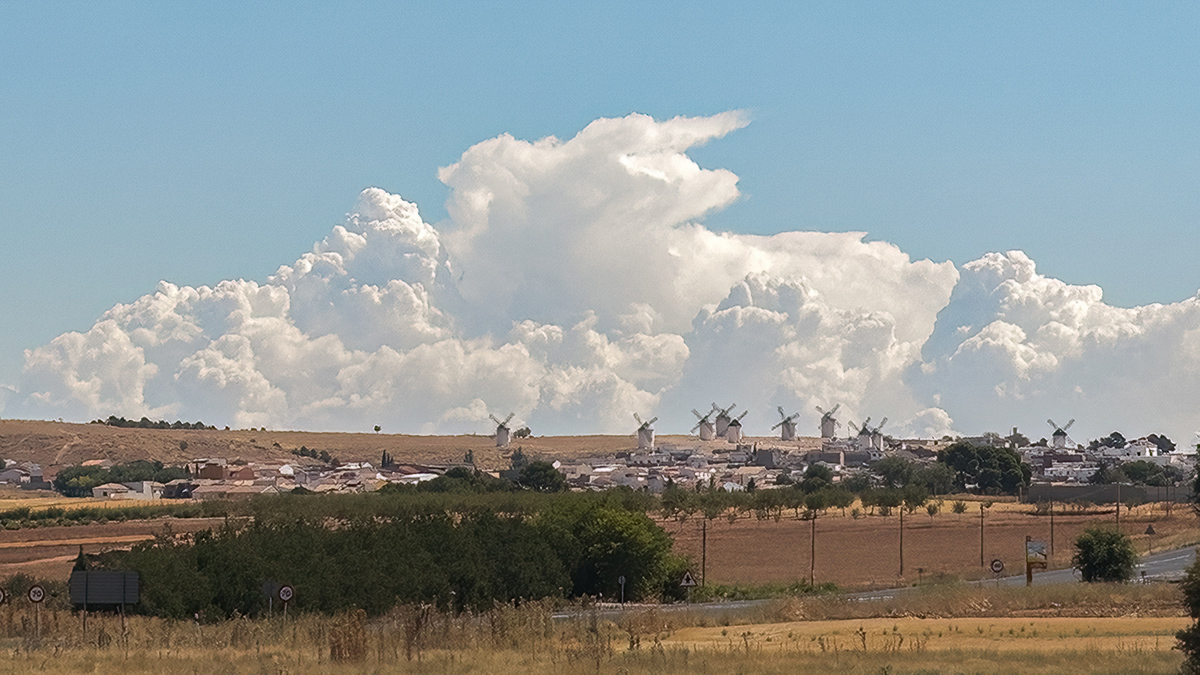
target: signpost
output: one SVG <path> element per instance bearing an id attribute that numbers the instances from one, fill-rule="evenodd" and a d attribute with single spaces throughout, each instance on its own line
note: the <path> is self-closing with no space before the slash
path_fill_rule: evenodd
<path id="1" fill-rule="evenodd" d="M 273 609 L 274 601 L 278 596 L 282 585 L 272 580 L 267 580 L 262 585 L 260 589 L 264 596 L 268 598 L 268 617 L 273 617 Z"/>
<path id="2" fill-rule="evenodd" d="M 1156 532 L 1153 527 L 1152 524 L 1148 524 L 1145 533 L 1148 537 L 1149 549 L 1149 553 L 1153 553 L 1153 548 L 1152 537 Z"/>
<path id="3" fill-rule="evenodd" d="M 45 590 L 39 585 L 34 585 L 29 590 L 27 594 L 29 600 L 34 604 L 35 610 L 35 638 L 40 641 L 40 607 L 45 598 Z"/>
<path id="4" fill-rule="evenodd" d="M 687 589 L 687 601 L 689 605 L 692 588 L 696 587 L 697 583 L 690 571 L 686 571 L 679 585 Z"/>
<path id="5" fill-rule="evenodd" d="M 622 605 L 625 603 L 625 590 L 626 578 L 623 574 L 618 577 L 618 582 L 620 586 L 620 601 Z"/>
<path id="6" fill-rule="evenodd" d="M 980 563 L 982 568 L 984 562 L 984 513 L 985 507 L 981 502 L 980 507 Z"/>
<path id="7" fill-rule="evenodd" d="M 288 606 L 294 595 L 294 589 L 289 585 L 283 585 L 279 587 L 278 596 L 283 604 L 283 614 L 284 620 L 286 623 Z"/>
<path id="8" fill-rule="evenodd" d="M 119 605 L 124 622 L 124 606 L 137 604 L 139 600 L 140 578 L 137 572 L 116 570 L 78 570 L 72 572 L 69 581 L 69 600 L 74 605 L 83 605 L 83 630 L 86 637 L 87 617 L 90 605 Z"/>
<path id="9" fill-rule="evenodd" d="M 1033 569 L 1046 569 L 1048 564 L 1047 547 L 1046 542 L 1037 540 L 1033 540 L 1030 536 L 1026 536 L 1026 580 L 1027 586 L 1031 586 L 1033 578 Z"/>

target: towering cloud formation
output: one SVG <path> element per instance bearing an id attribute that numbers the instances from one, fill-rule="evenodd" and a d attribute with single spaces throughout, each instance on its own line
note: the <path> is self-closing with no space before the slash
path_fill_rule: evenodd
<path id="1" fill-rule="evenodd" d="M 365 190 L 343 225 L 263 284 L 237 280 L 194 289 L 162 282 L 156 292 L 110 310 L 86 333 L 69 333 L 27 353 L 23 380 L 7 397 L 6 415 L 87 419 L 111 414 L 196 419 L 230 425 L 359 430 L 379 424 L 400 432 L 486 431 L 488 411 L 513 412 L 541 433 L 631 432 L 631 412 L 661 415 L 660 429 L 682 431 L 691 425 L 688 409 L 719 400 L 753 410 L 748 429 L 765 433 L 776 405 L 799 410 L 815 430 L 815 406 L 841 402 L 848 415 L 891 415 L 898 431 L 937 436 L 955 429 L 996 429 L 1043 414 L 1044 406 L 1083 419 L 1090 409 L 1113 415 L 1134 403 L 1130 421 L 1161 412 L 1171 424 L 1194 425 L 1177 394 L 1199 384 L 1196 301 L 1128 310 L 1105 306 L 1098 289 L 1074 287 L 1039 276 L 1023 254 L 989 255 L 958 272 L 951 264 L 914 261 L 892 244 L 864 241 L 861 233 L 789 232 L 767 237 L 716 233 L 701 225 L 705 215 L 738 199 L 737 177 L 727 171 L 700 168 L 686 150 L 742 127 L 743 116 L 731 113 L 658 122 L 641 115 L 595 121 L 571 140 L 524 141 L 504 136 L 478 144 L 438 175 L 450 189 L 449 220 L 434 226 L 423 221 L 414 205 L 376 188 Z"/>
<path id="2" fill-rule="evenodd" d="M 1104 304 L 1099 286 L 1074 286 L 1038 274 L 1032 260 L 1018 250 L 1006 254 L 992 253 L 964 266 L 962 276 L 924 349 L 921 362 L 912 366 L 907 380 L 924 400 L 940 401 L 961 427 L 1003 429 L 1006 420 L 1030 420 L 1032 433 L 1047 435 L 1046 416 L 1077 417 L 1088 423 L 1094 436 L 1117 428 L 1141 435 L 1158 430 L 1176 435 L 1176 440 L 1192 443 L 1194 430 L 1200 427 L 1200 414 L 1195 405 L 1195 392 L 1200 391 L 1200 297 L 1168 305 L 1155 304 L 1128 309 Z"/>

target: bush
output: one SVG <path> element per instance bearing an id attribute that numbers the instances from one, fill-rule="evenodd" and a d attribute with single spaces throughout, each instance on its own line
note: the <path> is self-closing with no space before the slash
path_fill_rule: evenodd
<path id="1" fill-rule="evenodd" d="M 1184 597 L 1185 605 L 1194 621 L 1191 626 L 1176 633 L 1176 637 L 1179 643 L 1178 648 L 1186 655 L 1181 671 L 1186 675 L 1200 675 L 1200 560 L 1196 560 L 1188 569 L 1181 585 Z"/>
<path id="2" fill-rule="evenodd" d="M 1079 569 L 1084 582 L 1127 582 L 1132 576 L 1138 559 L 1138 555 L 1130 538 L 1117 530 L 1103 526 L 1090 526 L 1077 539 L 1075 544 L 1076 552 L 1072 560 L 1073 566 Z"/>

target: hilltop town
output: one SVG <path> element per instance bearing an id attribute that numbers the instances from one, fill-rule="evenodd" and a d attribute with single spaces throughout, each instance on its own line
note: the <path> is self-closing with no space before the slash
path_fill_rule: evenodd
<path id="1" fill-rule="evenodd" d="M 406 436 L 386 434 L 313 434 L 259 430 L 223 431 L 205 427 L 122 428 L 100 423 L 85 425 L 0 421 L 1 484 L 24 489 L 53 489 L 60 471 L 76 477 L 76 489 L 59 489 L 71 495 L 117 500 L 234 499 L 288 492 L 325 493 L 371 492 L 389 485 L 414 485 L 434 479 L 457 467 L 512 480 L 531 459 L 548 461 L 574 490 L 600 490 L 621 487 L 661 494 L 669 486 L 714 488 L 734 492 L 789 484 L 800 481 L 811 466 L 825 467 L 835 484 L 863 476 L 869 483 L 873 464 L 891 456 L 920 466 L 934 463 L 940 452 L 957 443 L 1012 450 L 1028 468 L 1030 490 L 1042 494 L 1077 494 L 1044 490 L 1113 482 L 1104 474 L 1128 465 L 1135 482 L 1152 489 L 1177 487 L 1194 469 L 1196 453 L 1154 433 L 1128 441 L 1118 432 L 1085 444 L 1069 439 L 1070 422 L 1060 426 L 1051 421 L 1051 437 L 1034 442 L 1014 428 L 1007 437 L 992 432 L 977 437 L 897 438 L 882 432 L 887 421 L 846 425 L 853 433 L 838 435 L 837 407 L 822 413 L 819 437 L 798 436 L 794 420 L 780 409 L 777 438 L 743 437 L 740 417 L 715 405 L 707 414 L 696 413 L 695 436 L 654 436 L 653 419 L 639 424 L 633 436 L 534 437 L 525 429 L 516 434 L 499 418 L 493 436 Z M 129 463 L 145 463 L 136 480 L 96 481 Z M 155 470 L 170 480 L 150 479 Z"/>

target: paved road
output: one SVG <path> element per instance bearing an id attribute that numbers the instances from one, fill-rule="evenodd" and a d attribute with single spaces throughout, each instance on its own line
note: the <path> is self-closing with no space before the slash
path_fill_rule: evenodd
<path id="1" fill-rule="evenodd" d="M 1196 558 L 1196 548 L 1187 548 L 1162 552 L 1147 556 L 1143 556 L 1135 572 L 1135 581 L 1141 580 L 1144 576 L 1145 581 L 1169 581 L 1181 579 L 1186 569 Z M 1062 584 L 1080 581 L 1077 570 L 1067 568 L 1034 573 L 1033 582 L 1034 586 Z M 847 597 L 864 601 L 890 599 L 900 594 L 914 591 L 914 586 L 852 594 Z M 1021 574 L 974 581 L 969 583 L 1012 587 L 1025 585 L 1026 580 L 1022 570 Z"/>
<path id="2" fill-rule="evenodd" d="M 772 599 L 759 600 L 725 601 L 692 604 L 648 605 L 602 605 L 596 613 L 599 618 L 616 619 L 627 613 L 651 607 L 664 612 L 684 612 L 701 613 L 712 616 L 743 611 L 768 604 Z M 1186 569 L 1196 558 L 1196 548 L 1187 548 L 1158 553 L 1143 557 L 1135 573 L 1135 580 L 1160 581 L 1170 581 L 1182 578 Z M 1075 569 L 1061 569 L 1034 573 L 1033 585 L 1050 585 L 1077 582 L 1079 578 Z M 902 594 L 916 591 L 917 587 L 905 587 L 849 594 L 845 598 L 861 601 L 887 600 Z M 975 584 L 984 584 L 1011 587 L 1024 585 L 1026 580 L 1023 574 L 969 582 Z M 563 612 L 554 615 L 554 619 L 563 619 L 583 614 L 579 612 Z"/>

